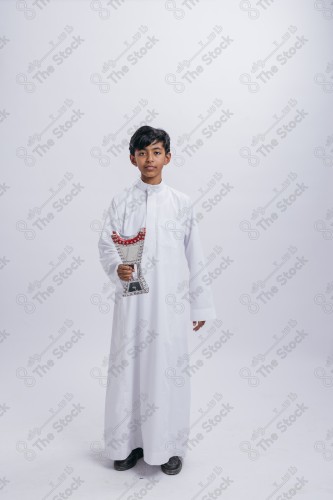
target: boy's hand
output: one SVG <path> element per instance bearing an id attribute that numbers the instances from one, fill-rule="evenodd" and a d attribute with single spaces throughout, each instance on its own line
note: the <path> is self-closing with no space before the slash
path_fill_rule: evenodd
<path id="1" fill-rule="evenodd" d="M 205 321 L 197 321 L 199 322 L 193 321 L 193 326 L 194 326 L 193 330 L 196 331 L 200 329 L 205 323 Z M 195 325 L 194 327 L 195 323 L 197 323 L 196 327 Z"/>
<path id="2" fill-rule="evenodd" d="M 133 264 L 129 265 L 120 264 L 117 269 L 117 273 L 120 279 L 125 281 L 129 281 L 131 279 L 133 270 L 134 270 L 134 266 Z"/>

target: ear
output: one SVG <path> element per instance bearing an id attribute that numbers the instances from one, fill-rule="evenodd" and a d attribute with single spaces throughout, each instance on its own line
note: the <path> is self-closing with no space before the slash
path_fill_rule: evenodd
<path id="1" fill-rule="evenodd" d="M 128 156 L 130 157 L 130 160 L 133 165 L 137 167 L 137 163 L 135 158 L 136 157 L 132 155 Z"/>
<path id="2" fill-rule="evenodd" d="M 170 152 L 165 155 L 165 159 L 164 163 L 165 165 L 169 163 L 171 159 L 171 152 Z"/>

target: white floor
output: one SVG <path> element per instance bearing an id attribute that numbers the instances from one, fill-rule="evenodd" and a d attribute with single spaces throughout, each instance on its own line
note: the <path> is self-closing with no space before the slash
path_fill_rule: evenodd
<path id="1" fill-rule="evenodd" d="M 105 388 L 89 375 L 84 364 L 73 371 L 73 365 L 63 371 L 62 387 L 66 386 L 73 398 L 67 405 L 80 404 L 81 411 L 59 432 L 52 432 L 47 416 L 53 415 L 59 389 L 60 361 L 54 379 L 42 380 L 29 390 L 4 391 L 3 398 L 9 408 L 2 410 L 1 464 L 0 485 L 1 499 L 33 500 L 70 498 L 84 500 L 125 499 L 132 500 L 141 498 L 187 500 L 222 498 L 237 500 L 282 500 L 290 498 L 313 500 L 333 500 L 333 457 L 332 380 L 315 375 L 315 369 L 325 365 L 323 361 L 294 355 L 283 368 L 283 364 L 257 387 L 252 387 L 238 372 L 246 363 L 233 355 L 226 358 L 226 351 L 222 359 L 211 360 L 207 367 L 191 381 L 192 391 L 192 417 L 191 439 L 199 435 L 197 441 L 192 443 L 179 474 L 175 476 L 166 476 L 158 466 L 149 466 L 141 458 L 133 469 L 121 472 L 113 470 L 113 462 L 105 457 L 102 437 Z M 229 414 L 219 418 L 219 408 L 222 404 L 231 406 Z M 204 415 L 208 401 L 218 401 L 212 409 Z"/>

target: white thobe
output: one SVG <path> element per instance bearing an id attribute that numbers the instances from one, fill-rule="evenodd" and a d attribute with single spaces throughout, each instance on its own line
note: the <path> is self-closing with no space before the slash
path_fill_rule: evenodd
<path id="1" fill-rule="evenodd" d="M 188 333 L 193 331 L 192 321 L 215 319 L 216 314 L 211 287 L 202 280 L 205 261 L 193 204 L 188 195 L 172 188 L 163 181 L 156 185 L 146 184 L 140 177 L 132 186 L 113 196 L 99 241 L 100 261 L 107 275 L 115 285 L 115 300 L 105 406 L 104 440 L 107 456 L 114 460 L 123 460 L 137 447 L 143 448 L 145 462 L 152 465 L 159 465 L 167 462 L 171 456 L 186 456 L 190 422 L 190 379 L 180 366 L 179 360 L 188 358 Z M 117 276 L 117 268 L 122 262 L 111 236 L 113 230 L 123 237 L 135 236 L 143 226 L 146 230 L 141 264 L 143 276 L 149 288 L 149 292 L 127 296 L 122 295 L 124 282 Z"/>

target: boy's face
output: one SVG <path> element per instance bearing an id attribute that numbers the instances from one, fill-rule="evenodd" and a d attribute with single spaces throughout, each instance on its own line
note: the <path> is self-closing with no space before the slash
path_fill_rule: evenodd
<path id="1" fill-rule="evenodd" d="M 153 178 L 158 184 L 161 179 L 161 173 L 164 166 L 170 162 L 171 157 L 171 153 L 166 154 L 162 142 L 154 142 L 142 150 L 135 150 L 135 155 L 130 155 L 130 159 L 133 165 L 137 166 L 141 173 L 141 178 L 145 181 L 149 179 L 151 181 Z"/>

